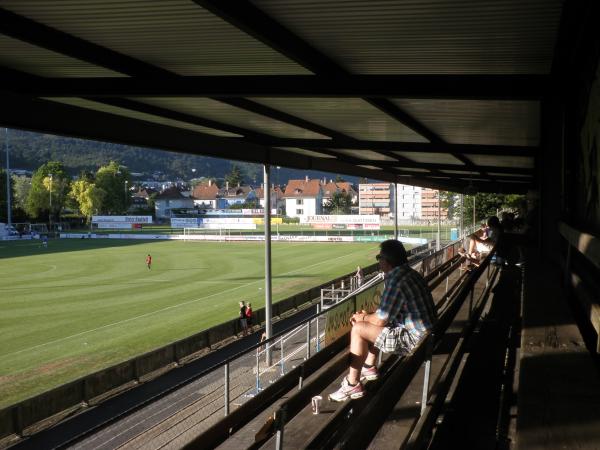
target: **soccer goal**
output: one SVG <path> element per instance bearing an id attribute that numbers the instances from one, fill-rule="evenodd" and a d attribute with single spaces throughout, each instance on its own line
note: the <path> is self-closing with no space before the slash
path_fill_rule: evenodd
<path id="1" fill-rule="evenodd" d="M 226 241 L 231 234 L 231 230 L 227 229 L 190 228 L 189 228 L 183 228 L 184 241 Z"/>

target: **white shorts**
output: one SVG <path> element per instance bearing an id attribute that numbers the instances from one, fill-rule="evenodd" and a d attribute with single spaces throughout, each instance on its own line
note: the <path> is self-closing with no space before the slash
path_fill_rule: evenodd
<path id="1" fill-rule="evenodd" d="M 476 251 L 481 253 L 486 252 L 490 252 L 493 246 L 484 242 L 476 241 Z"/>

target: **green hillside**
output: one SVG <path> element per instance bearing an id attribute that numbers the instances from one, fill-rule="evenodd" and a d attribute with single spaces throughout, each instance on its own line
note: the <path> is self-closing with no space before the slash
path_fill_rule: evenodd
<path id="1" fill-rule="evenodd" d="M 154 149 L 148 149 L 110 143 L 64 137 L 18 130 L 9 130 L 11 167 L 33 171 L 43 163 L 52 160 L 61 161 L 72 175 L 77 175 L 83 170 L 96 171 L 99 166 L 105 165 L 114 160 L 128 167 L 131 172 L 144 173 L 146 177 L 158 171 L 164 174 L 163 178 L 168 179 L 180 178 L 187 180 L 193 176 L 191 169 L 196 169 L 195 176 L 222 178 L 231 170 L 232 163 L 238 165 L 241 169 L 247 183 L 260 183 L 263 175 L 262 166 L 257 164 L 234 162 L 229 160 L 177 153 Z M 335 176 L 316 171 L 304 171 L 282 168 L 273 172 L 273 183 L 283 183 L 292 178 L 303 178 L 306 174 L 312 178 L 335 178 Z M 0 142 L 3 149 L 5 137 L 3 131 L 0 135 Z M 0 167 L 4 167 L 4 158 L 1 158 Z"/>

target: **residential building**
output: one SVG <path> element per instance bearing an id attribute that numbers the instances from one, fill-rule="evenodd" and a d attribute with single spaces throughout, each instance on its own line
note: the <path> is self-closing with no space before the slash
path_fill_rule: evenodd
<path id="1" fill-rule="evenodd" d="M 270 193 L 271 209 L 277 210 L 277 215 L 285 213 L 285 202 L 283 198 L 284 194 L 280 186 L 271 185 Z M 255 189 L 255 194 L 259 202 L 260 206 L 264 209 L 264 184 L 261 184 L 261 187 Z"/>
<path id="2" fill-rule="evenodd" d="M 352 203 L 355 204 L 358 200 L 358 194 L 350 182 L 336 182 L 330 179 L 328 183 L 324 178 L 322 186 L 323 198 L 322 203 L 324 207 L 332 198 L 334 193 L 338 192 L 342 192 L 350 195 Z"/>
<path id="3" fill-rule="evenodd" d="M 323 213 L 323 197 L 320 180 L 315 179 L 311 180 L 307 176 L 304 180 L 289 180 L 284 193 L 283 197 L 285 201 L 286 215 L 289 217 L 300 217 L 310 215 L 317 215 Z"/>
<path id="4" fill-rule="evenodd" d="M 177 209 L 190 208 L 190 209 L 194 207 L 194 203 L 192 198 L 183 196 L 177 187 L 173 186 L 173 187 L 168 188 L 159 194 L 155 199 L 155 217 L 158 219 L 168 218 L 172 217 L 172 210 Z"/>
<path id="5" fill-rule="evenodd" d="M 131 208 L 143 208 L 148 206 L 148 202 L 150 194 L 146 189 L 141 188 L 131 196 Z"/>
<path id="6" fill-rule="evenodd" d="M 208 182 L 199 184 L 195 186 L 192 192 L 192 196 L 195 208 L 196 207 L 205 209 L 208 208 L 214 209 L 217 208 L 218 201 L 219 187 L 212 180 L 208 180 Z"/>
<path id="7" fill-rule="evenodd" d="M 421 219 L 426 220 L 437 220 L 438 216 L 438 203 L 439 199 L 437 190 L 425 188 L 422 188 L 421 195 Z M 441 207 L 440 212 L 440 218 L 443 220 L 447 219 L 448 215 L 447 209 Z"/>
<path id="8" fill-rule="evenodd" d="M 393 185 L 389 183 L 368 183 L 359 185 L 359 214 L 363 215 L 376 214 L 385 217 L 389 217 L 393 203 L 392 199 L 393 195 L 392 190 Z"/>
<path id="9" fill-rule="evenodd" d="M 417 186 L 398 184 L 397 188 L 396 211 L 398 211 L 398 220 L 403 220 L 407 221 L 421 218 L 421 198 L 422 188 Z"/>
<path id="10" fill-rule="evenodd" d="M 250 203 L 257 200 L 257 196 L 251 186 L 243 186 L 229 187 L 229 183 L 227 181 L 225 188 L 219 190 L 217 202 L 217 207 L 223 209 L 231 207 L 232 205 Z"/>

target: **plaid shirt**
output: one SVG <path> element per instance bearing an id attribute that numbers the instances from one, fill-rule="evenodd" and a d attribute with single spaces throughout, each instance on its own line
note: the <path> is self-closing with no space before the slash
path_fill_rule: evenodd
<path id="1" fill-rule="evenodd" d="M 380 305 L 376 312 L 379 318 L 387 321 L 386 327 L 404 326 L 415 338 L 420 338 L 427 330 L 431 329 L 437 318 L 435 308 L 431 294 L 424 278 L 406 263 L 393 269 L 386 274 L 384 290 L 381 297 Z"/>

